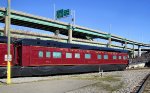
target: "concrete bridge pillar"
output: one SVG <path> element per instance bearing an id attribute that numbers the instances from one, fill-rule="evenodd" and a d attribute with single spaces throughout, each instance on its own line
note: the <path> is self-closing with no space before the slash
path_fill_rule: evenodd
<path id="1" fill-rule="evenodd" d="M 125 42 L 125 44 L 124 48 L 127 49 L 127 42 Z"/>
<path id="2" fill-rule="evenodd" d="M 128 57 L 131 58 L 132 58 L 132 52 L 129 52 L 129 53 Z"/>
<path id="3" fill-rule="evenodd" d="M 112 42 L 111 39 L 111 34 L 109 34 L 107 35 L 108 39 L 107 47 L 111 47 Z"/>
<path id="4" fill-rule="evenodd" d="M 141 54 L 141 46 L 138 46 L 138 55 L 140 58 Z"/>
<path id="5" fill-rule="evenodd" d="M 72 25 L 70 23 L 68 33 L 68 43 L 72 43 Z"/>
<path id="6" fill-rule="evenodd" d="M 3 36 L 3 34 L 4 33 L 0 32 L 0 36 Z"/>
<path id="7" fill-rule="evenodd" d="M 133 58 L 135 58 L 135 54 L 134 47 L 134 43 L 133 45 L 132 54 L 133 52 L 132 57 Z"/>
<path id="8" fill-rule="evenodd" d="M 125 51 L 127 48 L 127 43 L 126 39 L 122 39 L 122 46 Z"/>
<path id="9" fill-rule="evenodd" d="M 111 42 L 112 44 L 111 37 L 109 37 L 108 40 L 108 45 L 106 46 L 111 47 Z"/>
<path id="10" fill-rule="evenodd" d="M 59 30 L 56 30 L 54 33 L 57 38 L 59 34 Z"/>
<path id="11" fill-rule="evenodd" d="M 127 43 L 126 40 L 123 44 L 122 42 L 123 49 L 125 49 L 126 51 L 127 47 Z"/>

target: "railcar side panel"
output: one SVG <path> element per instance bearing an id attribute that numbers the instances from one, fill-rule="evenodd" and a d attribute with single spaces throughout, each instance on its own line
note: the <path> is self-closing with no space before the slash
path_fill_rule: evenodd
<path id="1" fill-rule="evenodd" d="M 0 66 L 7 66 L 7 62 L 5 60 L 5 55 L 7 55 L 7 44 L 5 43 L 0 43 Z M 11 51 L 12 59 L 11 64 L 14 65 L 15 61 L 14 63 L 15 59 L 14 61 L 14 46 L 12 45 L 10 46 L 11 48 L 10 47 Z"/>
<path id="2" fill-rule="evenodd" d="M 123 59 L 124 56 L 128 56 L 127 55 L 126 53 L 121 53 L 107 52 L 99 51 L 99 52 L 92 50 L 84 50 L 76 49 L 58 48 L 52 47 L 34 46 L 23 46 L 22 49 L 22 66 L 37 66 L 60 65 L 91 65 L 98 64 L 96 65 L 105 64 L 127 64 L 127 59 Z M 113 59 L 114 54 L 116 57 L 116 59 Z"/>

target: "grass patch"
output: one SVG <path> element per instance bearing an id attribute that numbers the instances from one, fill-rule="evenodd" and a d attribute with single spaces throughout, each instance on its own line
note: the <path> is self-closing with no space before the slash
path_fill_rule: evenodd
<path id="1" fill-rule="evenodd" d="M 108 92 L 109 93 L 113 93 L 111 92 L 116 91 L 124 87 L 124 82 L 121 81 L 121 77 L 123 76 L 117 75 L 113 75 L 105 76 L 101 77 L 100 75 L 87 75 L 89 76 L 85 75 L 81 76 L 83 75 L 79 76 L 72 76 L 68 78 L 72 79 L 85 80 L 94 80 L 98 82 L 84 87 L 85 88 L 93 88 L 97 90 L 98 91 L 104 90 Z"/>
<path id="2" fill-rule="evenodd" d="M 120 78 L 112 76 L 108 76 L 101 78 L 101 80 L 109 82 L 115 82 L 120 81 Z"/>
<path id="3" fill-rule="evenodd" d="M 111 92 L 116 91 L 122 88 L 123 88 L 124 83 L 122 82 L 120 82 L 120 83 L 113 86 L 110 84 L 98 83 L 97 82 L 96 87 L 100 87 L 107 91 Z"/>
<path id="4" fill-rule="evenodd" d="M 122 82 L 119 83 L 119 84 L 112 86 L 109 84 L 103 84 L 103 86 L 102 87 L 107 91 L 111 92 L 116 91 L 122 88 L 123 88 L 124 83 Z"/>
<path id="5" fill-rule="evenodd" d="M 0 82 L 0 86 L 2 86 L 4 84 Z"/>
<path id="6" fill-rule="evenodd" d="M 88 76 L 84 75 L 86 76 L 72 76 L 68 78 L 83 80 L 93 80 L 104 81 L 113 82 L 120 81 L 120 77 L 122 76 L 116 75 L 118 76 L 113 75 L 109 76 L 104 76 L 102 77 L 98 75 L 92 75 Z"/>
<path id="7" fill-rule="evenodd" d="M 98 83 L 95 83 L 91 85 L 86 86 L 83 88 L 88 88 L 92 87 L 96 89 L 95 91 L 99 91 L 104 90 L 108 92 L 109 93 L 111 93 L 120 89 L 123 88 L 124 84 L 123 82 L 120 82 L 114 85 L 113 85 L 110 83 L 96 82 Z"/>

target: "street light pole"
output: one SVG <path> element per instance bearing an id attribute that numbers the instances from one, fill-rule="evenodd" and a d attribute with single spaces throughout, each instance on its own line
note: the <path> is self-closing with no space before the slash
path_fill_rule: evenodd
<path id="1" fill-rule="evenodd" d="M 11 60 L 10 47 L 10 25 L 11 21 L 10 16 L 10 0 L 8 0 L 7 13 L 6 17 L 7 16 L 8 16 L 7 19 L 8 17 L 6 24 L 6 28 L 8 40 L 7 42 L 8 44 L 7 48 L 8 46 L 7 55 L 7 84 L 11 84 L 11 65 L 10 60 L 11 62 L 10 58 Z"/>

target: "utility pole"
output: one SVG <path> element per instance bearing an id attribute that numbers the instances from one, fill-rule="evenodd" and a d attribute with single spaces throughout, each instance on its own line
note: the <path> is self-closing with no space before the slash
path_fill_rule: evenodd
<path id="1" fill-rule="evenodd" d="M 6 28 L 8 40 L 7 42 L 8 46 L 6 47 L 8 47 L 7 54 L 7 84 L 11 84 L 11 62 L 10 64 L 11 59 L 10 48 L 10 25 L 11 21 L 10 16 L 10 0 L 8 0 L 7 4 L 8 2 L 7 8 L 7 12 L 6 16 L 9 16 L 6 18 L 8 18 L 5 24 L 6 24 Z"/>

